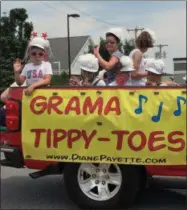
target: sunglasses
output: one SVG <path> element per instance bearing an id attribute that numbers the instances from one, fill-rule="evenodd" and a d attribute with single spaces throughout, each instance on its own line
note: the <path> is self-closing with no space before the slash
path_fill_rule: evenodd
<path id="1" fill-rule="evenodd" d="M 38 52 L 32 52 L 31 55 L 33 56 L 37 56 L 37 55 L 41 57 L 45 54 L 42 52 L 36 53 Z"/>
<path id="2" fill-rule="evenodd" d="M 111 41 L 107 41 L 104 43 L 109 44 L 116 44 L 116 42 Z"/>

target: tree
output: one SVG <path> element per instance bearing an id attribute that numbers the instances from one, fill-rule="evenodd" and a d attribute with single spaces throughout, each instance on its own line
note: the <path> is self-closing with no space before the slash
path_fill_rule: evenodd
<path id="1" fill-rule="evenodd" d="M 135 49 L 135 40 L 134 39 L 130 39 L 130 40 L 125 39 L 123 46 L 124 54 L 128 56 L 133 49 Z"/>
<path id="2" fill-rule="evenodd" d="M 64 72 L 60 75 L 53 75 L 51 84 L 54 86 L 61 86 L 64 85 L 62 86 L 68 85 L 69 79 L 69 74 L 68 74 L 65 72 Z"/>
<path id="3" fill-rule="evenodd" d="M 0 64 L 1 73 L 0 78 L 1 78 L 0 85 L 0 91 L 1 91 L 6 88 L 14 81 L 13 74 L 12 65 L 13 61 L 17 58 L 21 58 L 21 60 L 24 56 L 27 45 L 30 38 L 31 33 L 33 30 L 33 25 L 32 23 L 27 21 L 28 17 L 27 12 L 24 8 L 16 8 L 11 10 L 10 11 L 8 15 L 9 16 L 2 16 L 0 20 L 1 30 L 0 47 L 1 45 L 0 58 L 1 61 Z"/>

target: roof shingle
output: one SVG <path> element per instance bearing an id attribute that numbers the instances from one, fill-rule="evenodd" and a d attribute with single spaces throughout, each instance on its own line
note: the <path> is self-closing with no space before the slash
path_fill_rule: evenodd
<path id="1" fill-rule="evenodd" d="M 52 38 L 48 39 L 50 43 L 53 56 L 50 60 L 51 64 L 52 63 L 55 61 L 60 61 L 61 67 L 61 69 L 68 69 L 68 41 L 67 37 L 63 37 L 65 38 Z M 70 45 L 71 59 L 71 63 L 73 62 L 75 58 L 82 48 L 86 42 L 89 37 L 90 36 L 77 36 L 75 37 L 70 37 Z"/>

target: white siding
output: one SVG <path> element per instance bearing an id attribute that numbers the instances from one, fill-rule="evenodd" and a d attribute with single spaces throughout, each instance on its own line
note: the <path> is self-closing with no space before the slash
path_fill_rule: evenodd
<path id="1" fill-rule="evenodd" d="M 79 56 L 84 54 L 88 52 L 89 48 L 89 45 L 91 45 L 93 41 L 92 42 L 91 38 L 88 38 L 88 39 L 79 53 L 76 57 L 72 64 L 71 69 L 71 74 L 74 75 L 79 75 L 81 74 L 80 70 L 80 66 L 78 60 Z"/>

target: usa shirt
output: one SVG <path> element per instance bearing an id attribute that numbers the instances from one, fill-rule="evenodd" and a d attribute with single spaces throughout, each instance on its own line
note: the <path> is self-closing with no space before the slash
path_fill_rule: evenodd
<path id="1" fill-rule="evenodd" d="M 28 86 L 43 79 L 44 76 L 48 74 L 53 75 L 51 63 L 43 61 L 42 62 L 42 63 L 38 65 L 33 65 L 35 64 L 31 63 L 26 64 L 21 74 L 21 75 L 25 77 L 27 81 L 27 84 Z"/>

